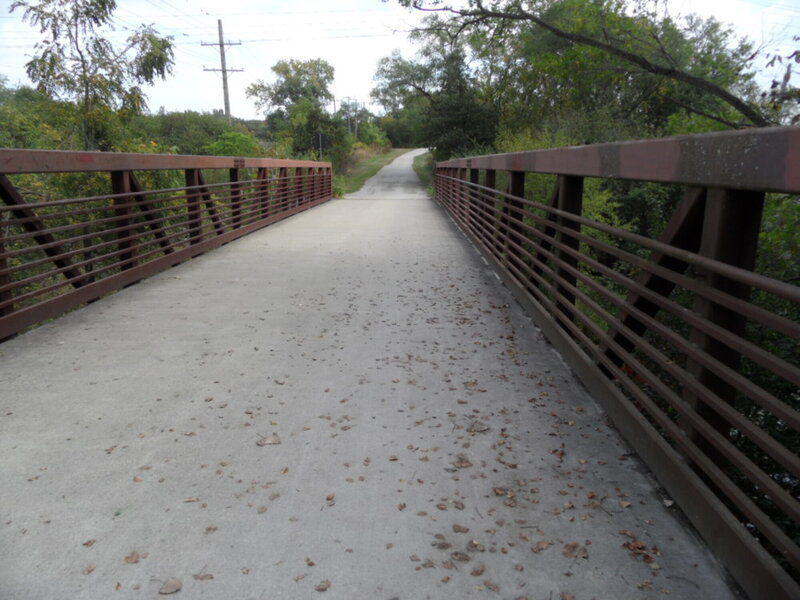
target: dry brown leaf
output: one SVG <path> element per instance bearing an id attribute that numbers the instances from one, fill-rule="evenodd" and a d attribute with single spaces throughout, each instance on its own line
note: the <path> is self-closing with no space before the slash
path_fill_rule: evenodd
<path id="1" fill-rule="evenodd" d="M 166 580 L 162 585 L 158 592 L 161 595 L 167 595 L 176 593 L 182 589 L 182 581 L 176 578 L 172 577 Z"/>
<path id="2" fill-rule="evenodd" d="M 549 540 L 540 540 L 537 544 L 532 550 L 535 554 L 543 551 L 554 544 L 554 542 Z"/>
<path id="3" fill-rule="evenodd" d="M 585 547 L 581 544 L 577 542 L 573 542 L 565 544 L 562 554 L 568 558 L 579 558 L 588 559 L 589 555 Z"/>
<path id="4" fill-rule="evenodd" d="M 125 561 L 130 564 L 135 564 L 139 562 L 141 558 L 141 555 L 137 552 L 132 552 L 132 553 L 125 557 Z"/>
<path id="5" fill-rule="evenodd" d="M 567 592 L 563 592 L 565 593 L 562 593 L 562 600 L 575 600 L 575 596 L 572 594 Z"/>
<path id="6" fill-rule="evenodd" d="M 91 573 L 96 569 L 95 565 L 91 564 L 89 565 L 88 565 L 82 569 L 82 574 L 87 575 Z"/>
<path id="7" fill-rule="evenodd" d="M 316 585 L 314 589 L 319 592 L 323 592 L 327 591 L 330 587 L 331 586 L 331 582 L 327 580 L 325 580 Z"/>
<path id="8" fill-rule="evenodd" d="M 458 524 L 453 524 L 452 528 L 455 533 L 467 533 L 469 532 L 469 528 Z"/>
<path id="9" fill-rule="evenodd" d="M 399 504 L 398 505 L 398 510 L 401 511 L 405 510 L 407 507 L 406 503 L 401 503 Z"/>
<path id="10" fill-rule="evenodd" d="M 211 580 L 215 577 L 211 574 L 204 573 L 200 573 L 198 574 L 194 574 L 193 577 L 195 580 L 202 581 Z"/>
<path id="11" fill-rule="evenodd" d="M 90 539 L 82 544 L 83 546 L 88 547 L 89 547 L 93 546 L 96 542 L 96 540 L 94 539 Z"/>

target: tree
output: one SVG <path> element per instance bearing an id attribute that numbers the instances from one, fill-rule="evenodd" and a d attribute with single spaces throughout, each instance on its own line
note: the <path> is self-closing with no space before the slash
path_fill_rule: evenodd
<path id="1" fill-rule="evenodd" d="M 494 0 L 487 6 L 483 0 L 468 0 L 467 8 L 456 8 L 440 0 L 398 0 L 402 5 L 451 16 L 451 27 L 459 31 L 487 29 L 491 36 L 518 23 L 538 35 L 547 33 L 572 45 L 594 49 L 615 60 L 630 74 L 647 73 L 662 79 L 676 82 L 708 97 L 714 97 L 736 112 L 735 120 L 731 120 L 727 115 L 706 113 L 704 109 L 693 104 L 683 104 L 685 109 L 707 117 L 716 119 L 731 127 L 764 126 L 775 124 L 776 120 L 765 108 L 747 98 L 747 90 L 737 90 L 723 82 L 715 82 L 715 71 L 704 70 L 703 57 L 702 47 L 696 45 L 691 48 L 700 51 L 688 56 L 680 54 L 688 48 L 668 43 L 676 28 L 669 28 L 669 19 L 654 19 L 654 13 L 641 10 L 632 16 L 625 13 L 625 3 L 621 0 Z M 740 55 L 747 46 L 741 45 L 735 52 Z"/>
<path id="2" fill-rule="evenodd" d="M 11 4 L 10 12 L 23 8 L 23 19 L 39 29 L 44 39 L 35 46 L 36 53 L 26 66 L 28 75 L 40 90 L 53 97 L 76 101 L 81 117 L 81 125 L 84 148 L 88 150 L 108 147 L 108 140 L 104 138 L 103 123 L 110 111 L 122 108 L 134 113 L 141 112 L 146 106 L 146 98 L 139 85 L 153 83 L 157 77 L 164 79 L 171 71 L 174 63 L 173 46 L 170 37 L 161 37 L 150 26 L 143 26 L 129 36 L 124 46 L 117 48 L 103 35 L 104 28 L 113 29 L 111 22 L 116 0 L 40 0 L 36 2 L 17 0 Z"/>
<path id="3" fill-rule="evenodd" d="M 321 105 L 333 98 L 329 88 L 334 79 L 334 68 L 327 62 L 322 59 L 316 59 L 304 61 L 291 59 L 278 61 L 272 68 L 277 78 L 274 83 L 269 84 L 260 79 L 247 87 L 246 92 L 247 96 L 254 99 L 257 109 L 268 113 L 280 110 L 286 111 L 289 107 L 302 99 L 309 99 L 317 104 Z"/>
<path id="4" fill-rule="evenodd" d="M 262 156 L 262 149 L 257 139 L 251 134 L 247 134 L 235 131 L 226 131 L 219 136 L 215 141 L 205 146 L 204 150 L 206 154 L 218 156 L 226 156 L 245 157 L 243 156 L 257 157 Z"/>
<path id="5" fill-rule="evenodd" d="M 376 86 L 370 94 L 381 103 L 395 119 L 407 123 L 406 112 L 412 111 L 422 125 L 420 142 L 433 149 L 435 158 L 439 160 L 462 154 L 492 151 L 497 130 L 498 116 L 495 105 L 483 98 L 469 66 L 463 41 L 446 30 L 432 30 L 415 35 L 426 42 L 415 60 L 404 59 L 398 52 L 381 59 L 375 76 Z"/>

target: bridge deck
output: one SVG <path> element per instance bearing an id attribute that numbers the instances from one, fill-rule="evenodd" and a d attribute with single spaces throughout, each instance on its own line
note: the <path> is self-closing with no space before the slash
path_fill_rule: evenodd
<path id="1" fill-rule="evenodd" d="M 397 160 L 359 194 L 321 206 L 182 265 L 0 345 L 0 518 L 0 598 L 153 598 L 169 577 L 181 580 L 180 598 L 576 598 L 734 598 L 717 564 L 679 518 L 591 400 L 480 258 L 414 182 L 409 155 Z"/>

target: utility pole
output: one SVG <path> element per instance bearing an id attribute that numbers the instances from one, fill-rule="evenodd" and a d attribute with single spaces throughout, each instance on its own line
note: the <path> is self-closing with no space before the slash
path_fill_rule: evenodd
<path id="1" fill-rule="evenodd" d="M 241 42 L 225 42 L 224 40 L 222 23 L 221 18 L 218 22 L 219 41 L 213 43 L 201 42 L 201 46 L 219 46 L 220 53 L 221 69 L 211 69 L 204 67 L 204 71 L 221 71 L 222 75 L 224 99 L 224 104 L 225 114 L 229 123 L 231 122 L 231 117 L 227 76 L 227 72 L 242 72 L 244 69 L 230 69 L 226 67 L 225 48 L 226 45 L 241 45 Z"/>

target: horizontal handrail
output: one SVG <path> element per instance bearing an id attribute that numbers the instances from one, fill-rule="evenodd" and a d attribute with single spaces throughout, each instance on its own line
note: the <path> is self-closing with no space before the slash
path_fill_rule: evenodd
<path id="1" fill-rule="evenodd" d="M 94 152 L 83 152 L 48 150 L 6 149 L 0 148 L 0 173 L 10 174 L 21 173 L 89 172 L 120 171 L 150 171 L 190 169 L 265 168 L 333 168 L 330 162 L 266 158 L 216 156 Z"/>
<path id="2" fill-rule="evenodd" d="M 800 127 L 776 127 L 769 128 L 716 133 L 699 136 L 679 136 L 666 138 L 529 151 L 455 159 L 438 163 L 437 168 L 459 168 L 533 172 L 586 177 L 610 178 L 770 192 L 800 193 Z"/>

